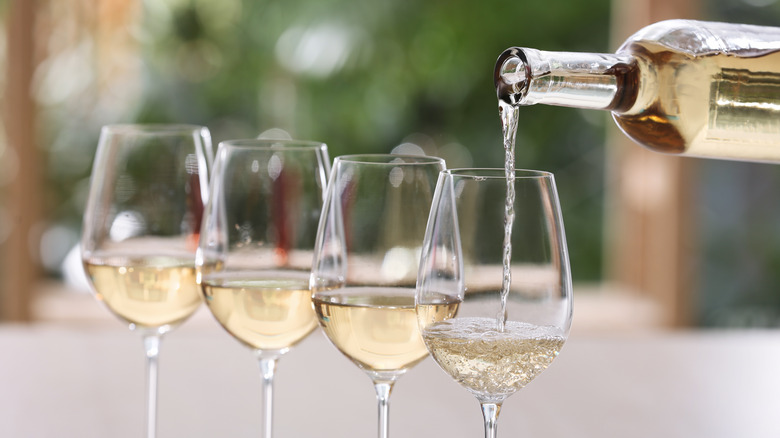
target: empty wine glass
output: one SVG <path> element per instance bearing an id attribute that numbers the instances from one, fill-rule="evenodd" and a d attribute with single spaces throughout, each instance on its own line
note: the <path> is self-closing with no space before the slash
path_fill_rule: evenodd
<path id="1" fill-rule="evenodd" d="M 485 437 L 495 438 L 498 414 L 503 401 L 539 375 L 557 356 L 569 333 L 572 315 L 572 292 L 569 263 L 562 219 L 553 175 L 545 172 L 517 170 L 507 178 L 504 169 L 453 169 L 440 173 L 422 252 L 417 288 L 416 308 L 422 337 L 433 358 L 442 369 L 477 398 L 481 405 L 485 422 Z M 434 311 L 444 304 L 458 306 L 455 315 L 442 321 Z"/>
<path id="2" fill-rule="evenodd" d="M 243 344 L 253 350 L 259 361 L 263 382 L 263 437 L 272 437 L 273 397 L 273 379 L 277 360 L 311 332 L 317 326 L 309 286 L 315 237 L 330 165 L 326 144 L 306 141 L 246 139 L 226 141 L 219 144 L 210 189 L 210 200 L 205 212 L 197 263 L 199 278 L 209 310 L 226 331 Z"/>
<path id="3" fill-rule="evenodd" d="M 351 155 L 336 158 L 318 231 L 311 285 L 315 310 L 320 324 L 330 341 L 355 364 L 367 373 L 374 383 L 379 407 L 379 437 L 387 438 L 389 429 L 389 397 L 394 382 L 410 368 L 428 355 L 420 336 L 414 311 L 414 294 L 419 256 L 437 176 L 444 167 L 444 160 L 435 157 L 390 155 Z"/>
<path id="4" fill-rule="evenodd" d="M 157 360 L 161 336 L 187 319 L 203 301 L 196 281 L 195 258 L 203 209 L 207 197 L 208 175 L 212 159 L 210 132 L 205 127 L 189 125 L 109 125 L 102 129 L 92 171 L 88 200 L 84 218 L 81 246 L 83 264 L 96 298 L 131 329 L 142 335 L 147 357 L 147 437 L 154 437 L 156 433 Z"/>

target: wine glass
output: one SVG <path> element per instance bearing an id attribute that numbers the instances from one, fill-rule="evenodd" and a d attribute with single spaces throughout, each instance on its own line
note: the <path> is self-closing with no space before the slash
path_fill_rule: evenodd
<path id="1" fill-rule="evenodd" d="M 197 260 L 198 276 L 209 310 L 226 331 L 240 342 L 254 351 L 260 365 L 263 383 L 263 437 L 272 437 L 273 379 L 277 360 L 311 332 L 317 326 L 309 288 L 314 242 L 330 166 L 326 145 L 322 143 L 290 140 L 247 139 L 226 141 L 219 144 L 210 187 L 210 202 L 206 207 Z"/>
<path id="2" fill-rule="evenodd" d="M 545 172 L 517 170 L 507 176 L 504 169 L 453 169 L 440 173 L 422 251 L 417 287 L 416 308 L 420 329 L 426 346 L 437 364 L 456 381 L 477 397 L 482 407 L 486 438 L 495 438 L 498 414 L 503 401 L 539 375 L 557 356 L 569 333 L 572 315 L 572 290 L 568 257 L 563 224 L 553 175 Z M 457 312 L 442 321 L 437 310 L 443 305 L 457 306 Z"/>
<path id="3" fill-rule="evenodd" d="M 340 156 L 335 160 L 317 235 L 311 284 L 314 307 L 320 324 L 330 341 L 349 359 L 369 375 L 375 386 L 379 409 L 379 437 L 387 438 L 389 431 L 389 398 L 394 382 L 409 369 L 428 355 L 420 335 L 414 311 L 414 294 L 420 250 L 438 173 L 444 169 L 444 161 L 436 157 L 376 154 Z"/>
<path id="4" fill-rule="evenodd" d="M 207 197 L 208 175 L 213 156 L 210 133 L 206 127 L 191 125 L 110 125 L 102 128 L 92 172 L 88 200 L 84 217 L 81 247 L 83 265 L 96 298 L 132 330 L 142 336 L 147 358 L 147 438 L 156 436 L 157 364 L 161 337 L 188 318 L 203 301 L 196 281 L 195 258 L 203 209 Z"/>

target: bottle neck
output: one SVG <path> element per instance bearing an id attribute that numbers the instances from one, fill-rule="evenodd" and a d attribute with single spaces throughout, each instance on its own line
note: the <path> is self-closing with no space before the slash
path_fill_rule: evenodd
<path id="1" fill-rule="evenodd" d="M 494 73 L 494 81 L 499 99 L 514 105 L 525 105 L 542 104 L 622 112 L 631 107 L 636 99 L 636 78 L 637 65 L 633 57 L 626 54 L 603 54 L 587 53 L 547 52 L 534 49 L 513 47 L 501 54 L 497 61 Z"/>

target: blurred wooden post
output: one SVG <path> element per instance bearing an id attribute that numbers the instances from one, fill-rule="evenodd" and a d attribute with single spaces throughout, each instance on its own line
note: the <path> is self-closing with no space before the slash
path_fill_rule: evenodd
<path id="1" fill-rule="evenodd" d="M 690 325 L 693 321 L 694 276 L 690 253 L 694 236 L 690 229 L 693 202 L 692 197 L 696 161 L 692 159 L 668 156 L 646 150 L 631 141 L 613 125 L 609 134 L 608 165 L 607 237 L 607 280 L 619 286 L 648 296 L 660 306 L 668 326 L 677 327 Z M 696 18 L 699 7 L 699 0 L 613 0 L 612 31 L 613 48 L 617 48 L 628 36 L 648 24 L 670 18 Z"/>
<path id="2" fill-rule="evenodd" d="M 7 75 L 4 97 L 3 112 L 7 144 L 10 150 L 19 159 L 16 175 L 6 188 L 4 197 L 11 221 L 11 232 L 8 238 L 0 247 L 0 260 L 3 264 L 0 279 L 0 321 L 26 321 L 30 319 L 32 296 L 39 271 L 36 252 L 33 248 L 31 233 L 39 218 L 41 194 L 41 165 L 35 139 L 35 104 L 31 95 L 31 82 L 34 70 L 34 43 L 33 39 L 37 0 L 11 0 L 8 5 L 7 25 Z"/>

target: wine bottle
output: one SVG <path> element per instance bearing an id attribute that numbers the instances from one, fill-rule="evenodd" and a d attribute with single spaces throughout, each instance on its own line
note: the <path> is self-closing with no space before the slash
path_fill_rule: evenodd
<path id="1" fill-rule="evenodd" d="M 621 130 L 637 143 L 657 152 L 691 156 L 749 161 L 780 162 L 780 28 L 749 25 L 685 20 L 667 20 L 647 26 L 628 38 L 614 54 L 555 52 L 515 47 L 507 49 L 498 58 L 494 72 L 494 81 L 499 99 L 513 106 L 543 104 L 610 111 Z"/>

